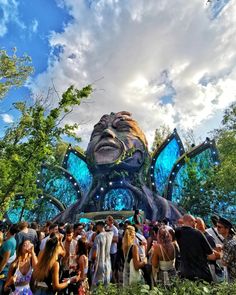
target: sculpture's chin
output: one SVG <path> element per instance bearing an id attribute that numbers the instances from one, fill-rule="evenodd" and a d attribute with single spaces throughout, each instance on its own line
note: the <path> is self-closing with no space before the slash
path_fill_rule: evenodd
<path id="1" fill-rule="evenodd" d="M 94 157 L 95 163 L 98 165 L 105 165 L 112 164 L 118 160 L 122 153 L 122 150 L 119 148 L 114 147 L 110 146 L 103 146 L 96 151 L 95 150 Z"/>

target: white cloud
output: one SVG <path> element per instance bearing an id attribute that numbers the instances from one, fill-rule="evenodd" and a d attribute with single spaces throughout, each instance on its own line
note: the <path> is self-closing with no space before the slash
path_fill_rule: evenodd
<path id="1" fill-rule="evenodd" d="M 11 115 L 4 113 L 6 114 L 1 114 L 2 119 L 5 123 L 9 124 L 14 122 L 13 117 Z"/>
<path id="2" fill-rule="evenodd" d="M 31 29 L 32 27 L 32 32 L 35 33 L 37 32 L 38 28 L 38 22 L 35 18 L 32 22 L 32 26 Z"/>
<path id="3" fill-rule="evenodd" d="M 25 29 L 25 25 L 24 24 L 20 19 L 18 13 L 18 2 L 15 0 L 0 0 L 0 37 L 2 37 L 6 34 L 8 30 L 7 28 L 9 23 L 12 22 L 16 23 L 17 25 L 23 29 Z"/>
<path id="4" fill-rule="evenodd" d="M 205 1 L 193 0 L 189 1 L 181 0 L 172 1 L 164 0 L 141 1 L 129 0 L 125 1 L 109 0 L 90 1 L 90 5 L 85 1 L 64 0 L 64 4 L 69 10 L 74 20 L 65 29 L 62 33 L 53 32 L 49 39 L 51 47 L 61 46 L 63 49 L 58 58 L 51 54 L 47 71 L 39 75 L 33 89 L 47 89 L 52 78 L 59 92 L 63 91 L 71 84 L 81 87 L 94 81 L 96 89 L 92 96 L 93 103 L 81 105 L 68 119 L 72 122 L 88 120 L 88 126 L 82 125 L 79 132 L 83 137 L 85 147 L 93 124 L 106 112 L 125 110 L 132 112 L 133 116 L 144 130 L 149 140 L 152 138 L 155 129 L 162 124 L 167 124 L 172 128 L 176 127 L 184 129 L 195 128 L 205 136 L 209 130 L 207 126 L 208 121 L 212 124 L 215 115 L 215 124 L 219 123 L 219 111 L 226 107 L 232 102 L 236 100 L 236 86 L 234 82 L 236 77 L 236 0 L 231 0 L 221 11 L 216 18 L 212 19 L 211 5 L 205 5 Z M 161 100 L 165 95 L 170 95 L 167 103 Z"/>

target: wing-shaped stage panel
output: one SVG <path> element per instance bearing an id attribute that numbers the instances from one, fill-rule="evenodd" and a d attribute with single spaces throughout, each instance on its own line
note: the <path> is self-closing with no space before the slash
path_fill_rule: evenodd
<path id="1" fill-rule="evenodd" d="M 180 138 L 177 133 L 176 128 L 173 133 L 167 138 L 161 146 L 157 148 L 153 155 L 152 163 L 151 168 L 151 176 L 152 184 L 156 191 L 162 196 L 166 188 L 168 182 L 168 178 L 173 166 L 178 159 L 184 152 L 184 148 Z"/>

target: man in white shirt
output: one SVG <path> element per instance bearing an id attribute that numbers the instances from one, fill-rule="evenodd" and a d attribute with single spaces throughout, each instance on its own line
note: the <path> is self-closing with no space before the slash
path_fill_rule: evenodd
<path id="1" fill-rule="evenodd" d="M 114 224 L 114 220 L 112 216 L 110 214 L 106 219 L 106 225 L 107 223 L 106 231 L 111 231 L 113 232 L 112 245 L 111 243 L 110 254 L 111 258 L 112 276 L 112 282 L 114 282 L 115 283 L 117 281 L 116 276 L 117 271 L 116 270 L 116 260 L 117 252 L 118 234 L 118 230 L 116 226 Z"/>

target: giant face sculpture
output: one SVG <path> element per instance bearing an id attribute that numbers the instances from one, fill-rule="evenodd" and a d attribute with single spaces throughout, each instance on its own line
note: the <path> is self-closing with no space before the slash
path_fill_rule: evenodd
<path id="1" fill-rule="evenodd" d="M 104 115 L 94 127 L 87 150 L 86 154 L 89 164 L 98 168 L 102 168 L 104 166 L 113 166 L 113 164 L 119 164 L 117 166 L 124 164 L 138 168 L 143 162 L 144 153 L 147 151 L 147 142 L 144 134 L 137 124 L 136 121 L 131 118 L 131 113 L 122 111 L 124 112 L 112 113 L 109 115 Z"/>

